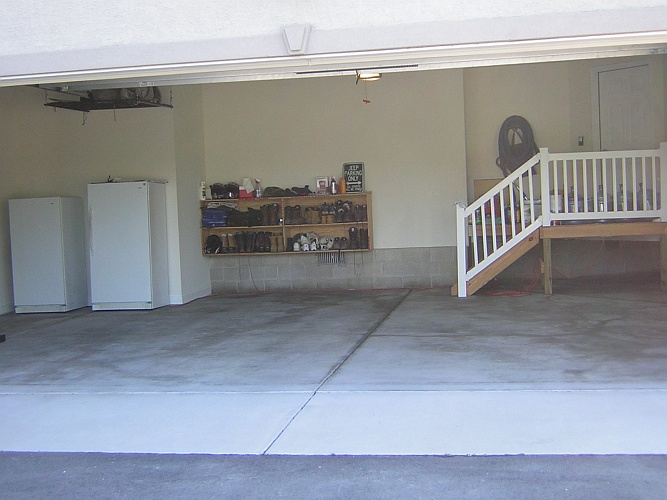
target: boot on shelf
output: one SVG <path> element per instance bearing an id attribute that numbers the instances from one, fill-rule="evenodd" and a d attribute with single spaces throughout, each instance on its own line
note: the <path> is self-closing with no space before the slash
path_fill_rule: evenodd
<path id="1" fill-rule="evenodd" d="M 271 209 L 271 205 L 266 204 L 268 205 L 263 205 L 260 207 L 261 211 L 261 215 L 262 221 L 261 225 L 266 226 L 270 225 L 270 220 L 271 212 L 270 214 Z"/>
<path id="2" fill-rule="evenodd" d="M 355 250 L 359 249 L 360 244 L 359 239 L 359 232 L 357 228 L 355 227 L 351 227 L 348 232 L 349 232 L 349 245 L 350 249 Z"/>
<path id="3" fill-rule="evenodd" d="M 369 249 L 369 238 L 368 229 L 362 228 L 360 229 L 359 230 L 359 247 L 362 249 Z"/>
<path id="4" fill-rule="evenodd" d="M 246 253 L 251 253 L 256 251 L 255 247 L 256 243 L 256 233 L 254 232 L 247 232 L 246 234 L 245 232 L 246 240 Z"/>
<path id="5" fill-rule="evenodd" d="M 274 226 L 278 226 L 280 222 L 280 205 L 276 203 L 275 203 L 271 205 L 270 210 L 270 224 L 268 225 Z"/>
<path id="6" fill-rule="evenodd" d="M 246 246 L 247 242 L 246 233 L 244 232 L 237 232 L 236 234 L 236 238 L 238 250 L 238 253 L 245 253 L 246 251 Z"/>
<path id="7" fill-rule="evenodd" d="M 271 239 L 272 233 L 268 232 L 265 232 L 263 238 L 263 251 L 267 253 L 270 253 L 272 248 L 272 241 Z"/>
<path id="8" fill-rule="evenodd" d="M 355 222 L 361 222 L 362 220 L 362 209 L 361 205 L 355 205 L 354 208 L 354 213 L 353 218 Z"/>

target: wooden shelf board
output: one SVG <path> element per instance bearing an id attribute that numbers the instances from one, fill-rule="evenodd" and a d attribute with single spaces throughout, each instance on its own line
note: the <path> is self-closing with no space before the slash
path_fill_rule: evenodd
<path id="1" fill-rule="evenodd" d="M 663 235 L 667 233 L 667 222 L 629 222 L 619 223 L 605 222 L 603 223 L 587 223 L 542 227 L 540 231 L 540 239 L 582 238 L 589 237 L 643 236 L 646 235 Z"/>

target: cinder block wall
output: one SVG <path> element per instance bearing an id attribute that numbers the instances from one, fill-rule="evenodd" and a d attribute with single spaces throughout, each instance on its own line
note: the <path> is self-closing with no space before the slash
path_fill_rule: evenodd
<path id="1" fill-rule="evenodd" d="M 452 286 L 456 276 L 456 249 L 452 247 L 433 247 L 427 248 L 377 249 L 367 252 L 349 252 L 340 254 L 344 262 L 318 263 L 318 254 L 298 253 L 239 255 L 220 257 L 212 257 L 211 278 L 213 293 L 246 292 L 280 290 L 341 289 L 378 289 L 387 288 Z"/>

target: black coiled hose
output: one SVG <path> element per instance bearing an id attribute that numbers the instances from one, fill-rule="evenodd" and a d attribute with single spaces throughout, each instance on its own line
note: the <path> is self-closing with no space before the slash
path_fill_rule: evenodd
<path id="1" fill-rule="evenodd" d="M 496 161 L 497 165 L 502 171 L 505 176 L 507 176 L 535 155 L 539 151 L 535 143 L 532 130 L 530 125 L 525 118 L 517 115 L 513 115 L 506 119 L 503 123 L 500 130 L 498 142 L 499 156 Z"/>

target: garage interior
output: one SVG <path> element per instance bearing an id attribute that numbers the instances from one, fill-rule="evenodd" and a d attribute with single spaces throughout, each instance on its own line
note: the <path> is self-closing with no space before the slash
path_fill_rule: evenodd
<path id="1" fill-rule="evenodd" d="M 642 45 L 601 46 L 597 38 L 543 52 L 494 55 L 489 44 L 473 57 L 411 68 L 387 61 L 373 65 L 385 70 L 379 82 L 357 84 L 353 66 L 330 74 L 270 78 L 267 72 L 210 81 L 201 74 L 173 75 L 158 87 L 172 108 L 120 109 L 83 113 L 44 106 L 64 79 L 0 80 L 0 169 L 0 330 L 7 338 L 0 346 L 1 449 L 19 451 L 89 451 L 268 454 L 665 454 L 665 338 L 658 243 L 633 239 L 554 244 L 555 296 L 524 292 L 525 284 L 539 280 L 539 254 L 528 254 L 497 279 L 506 288 L 460 300 L 449 295 L 456 278 L 455 202 L 472 200 L 474 180 L 499 177 L 496 164 L 498 128 L 506 117 L 518 113 L 531 122 L 538 144 L 557 152 L 596 150 L 594 73 L 602 68 L 648 64 L 654 110 L 650 148 L 667 139 L 667 59 L 663 32 Z M 51 196 L 85 197 L 86 185 L 110 178 L 166 180 L 169 306 L 151 311 L 90 312 L 89 307 L 62 314 L 14 315 L 7 200 Z M 285 187 L 312 184 L 319 175 L 337 175 L 348 161 L 364 161 L 367 190 L 373 193 L 374 250 L 347 259 L 346 265 L 321 265 L 311 255 L 203 256 L 201 246 L 200 182 L 238 182 L 244 177 L 261 178 L 264 185 Z M 100 86 L 94 72 L 71 85 Z M 137 73 L 131 82 L 159 81 L 156 75 Z"/>

